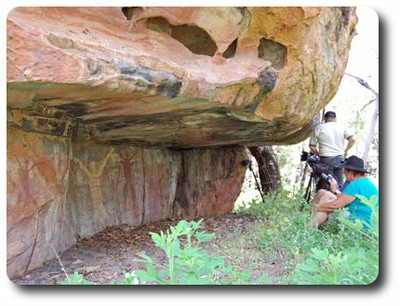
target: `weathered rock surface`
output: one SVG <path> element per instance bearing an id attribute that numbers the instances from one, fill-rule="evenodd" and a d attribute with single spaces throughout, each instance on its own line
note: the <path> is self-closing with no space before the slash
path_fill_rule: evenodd
<path id="1" fill-rule="evenodd" d="M 228 147 L 217 149 L 172 150 L 163 148 L 156 149 L 134 146 L 127 144 L 111 146 L 89 142 L 76 143 L 67 138 L 58 137 L 37 133 L 29 133 L 12 127 L 8 129 L 7 206 L 7 251 L 8 273 L 10 277 L 16 277 L 37 267 L 45 261 L 54 257 L 55 251 L 62 252 L 71 246 L 81 237 L 91 236 L 106 227 L 122 224 L 139 225 L 170 218 L 196 217 L 231 212 L 244 178 L 245 170 L 240 162 L 247 157 L 243 147 Z"/>
<path id="2" fill-rule="evenodd" d="M 356 18 L 354 8 L 306 7 L 192 8 L 45 7 L 18 7 L 9 13 L 7 21 L 7 163 L 7 267 L 10 278 L 26 273 L 73 245 L 79 237 L 87 237 L 108 226 L 122 224 L 139 225 L 162 219 L 192 217 L 230 212 L 240 191 L 246 169 L 240 162 L 246 158 L 243 145 L 295 143 L 307 137 L 315 115 L 335 94 L 344 71 Z"/>
<path id="3" fill-rule="evenodd" d="M 314 115 L 327 104 L 336 92 L 347 62 L 349 48 L 356 20 L 354 8 L 311 7 L 189 8 L 73 8 L 19 8 L 12 10 L 8 17 L 8 102 L 13 123 L 41 132 L 71 136 L 75 139 L 91 139 L 104 142 L 155 145 L 174 148 L 187 148 L 260 143 L 264 144 L 295 143 L 307 137 Z"/>

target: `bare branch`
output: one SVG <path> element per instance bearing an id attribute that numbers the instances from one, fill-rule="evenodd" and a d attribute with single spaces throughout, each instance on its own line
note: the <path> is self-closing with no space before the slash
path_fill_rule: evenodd
<path id="1" fill-rule="evenodd" d="M 367 162 L 369 150 L 370 150 L 370 145 L 373 139 L 373 136 L 375 128 L 379 114 L 379 94 L 373 89 L 370 86 L 366 81 L 361 78 L 348 73 L 344 73 L 347 75 L 356 79 L 360 85 L 361 84 L 364 87 L 371 91 L 375 96 L 375 101 L 376 101 L 374 113 L 371 121 L 369 133 L 366 141 L 365 146 L 363 157 L 364 161 L 366 161 Z M 374 101 L 371 101 L 365 105 L 362 109 L 363 110 L 364 110 L 366 106 L 373 102 Z"/>
<path id="2" fill-rule="evenodd" d="M 347 75 L 356 79 L 361 85 L 374 93 L 374 95 L 378 97 L 379 95 L 375 90 L 371 88 L 369 84 L 364 80 L 361 78 L 348 73 L 344 73 Z"/>
<path id="3" fill-rule="evenodd" d="M 362 107 L 360 111 L 364 111 L 366 107 L 370 105 L 371 104 L 376 101 L 376 99 L 372 99 L 374 100 L 371 100 Z"/>

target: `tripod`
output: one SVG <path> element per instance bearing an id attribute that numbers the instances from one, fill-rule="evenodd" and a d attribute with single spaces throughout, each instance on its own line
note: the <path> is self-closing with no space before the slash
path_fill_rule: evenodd
<path id="1" fill-rule="evenodd" d="M 333 170 L 329 166 L 323 165 L 319 163 L 310 163 L 312 170 L 306 189 L 305 193 L 303 196 L 307 203 L 309 203 L 313 192 L 314 194 L 317 190 L 322 189 L 329 190 L 329 179 L 334 178 L 337 182 L 337 178 L 333 174 Z M 307 163 L 304 169 L 306 172 Z"/>
<path id="2" fill-rule="evenodd" d="M 260 186 L 258 182 L 257 177 L 252 167 L 252 161 L 248 159 L 244 160 L 243 159 L 242 164 L 247 167 L 252 173 L 255 180 L 256 186 L 259 193 L 263 202 L 264 202 L 264 196 Z"/>
<path id="3" fill-rule="evenodd" d="M 310 175 L 309 181 L 304 195 L 303 196 L 303 197 L 306 201 L 308 204 L 310 201 L 312 192 L 316 190 L 318 174 L 315 173 L 314 170 L 313 170 Z"/>

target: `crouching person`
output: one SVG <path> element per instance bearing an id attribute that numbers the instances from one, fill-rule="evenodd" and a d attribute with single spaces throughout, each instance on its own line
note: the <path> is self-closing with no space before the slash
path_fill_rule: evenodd
<path id="1" fill-rule="evenodd" d="M 369 172 L 364 168 L 364 164 L 363 160 L 355 156 L 351 156 L 343 162 L 338 167 L 344 168 L 344 174 L 348 183 L 342 192 L 338 190 L 338 183 L 333 179 L 329 181 L 329 190 L 318 190 L 313 200 L 316 205 L 316 210 L 312 217 L 310 227 L 313 228 L 317 225 L 319 226 L 328 220 L 331 213 L 341 208 L 346 207 L 348 211 L 344 211 L 343 217 L 350 220 L 360 219 L 364 226 L 366 228 L 370 227 L 370 217 L 372 212 L 371 208 L 361 202 L 361 200 L 356 196 L 360 195 L 369 198 L 375 194 L 379 200 L 379 193 L 376 187 L 366 175 Z M 378 201 L 376 205 L 380 205 Z"/>

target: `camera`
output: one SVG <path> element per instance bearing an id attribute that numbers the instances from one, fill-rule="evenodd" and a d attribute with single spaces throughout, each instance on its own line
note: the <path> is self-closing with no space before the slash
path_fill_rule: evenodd
<path id="1" fill-rule="evenodd" d="M 323 180 L 328 181 L 332 180 L 333 179 L 335 178 L 330 174 L 321 173 L 320 176 Z"/>
<path id="2" fill-rule="evenodd" d="M 301 157 L 301 161 L 306 161 L 311 165 L 318 163 L 320 160 L 320 158 L 318 156 L 311 152 L 302 151 Z"/>
<path id="3" fill-rule="evenodd" d="M 301 157 L 301 161 L 306 161 L 311 167 L 313 171 L 312 173 L 315 177 L 320 178 L 325 181 L 328 181 L 335 178 L 334 177 L 331 173 L 328 172 L 331 172 L 331 168 L 327 165 L 324 164 L 320 162 L 320 157 L 311 152 L 302 151 Z"/>

